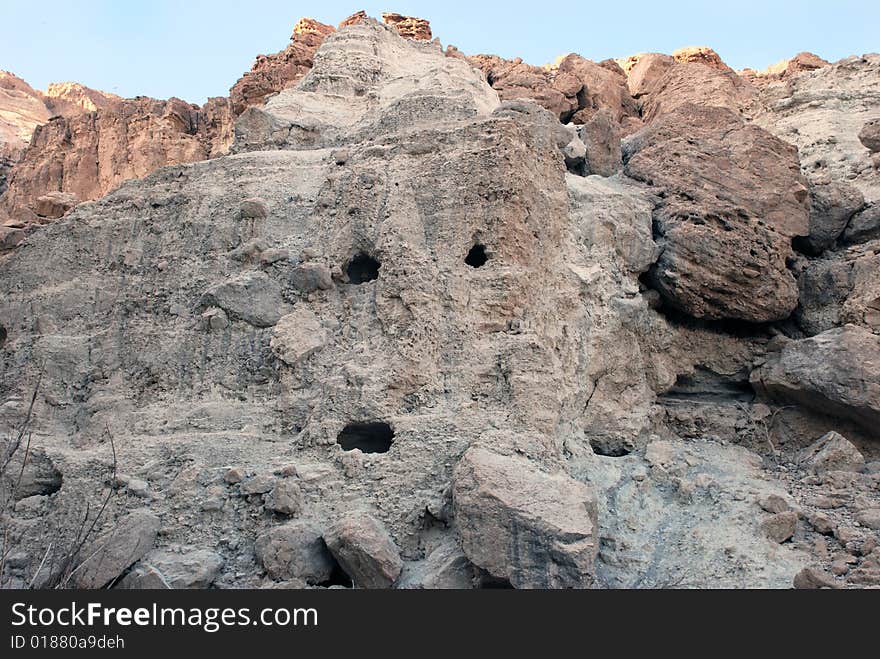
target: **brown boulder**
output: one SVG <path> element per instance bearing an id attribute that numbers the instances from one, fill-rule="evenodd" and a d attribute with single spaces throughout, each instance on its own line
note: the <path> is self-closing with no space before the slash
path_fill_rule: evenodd
<path id="1" fill-rule="evenodd" d="M 661 116 L 692 104 L 726 108 L 738 114 L 756 100 L 757 91 L 751 84 L 729 69 L 719 69 L 693 62 L 673 64 L 644 91 L 649 92 L 643 101 L 642 116 L 646 124 Z"/>
<path id="2" fill-rule="evenodd" d="M 880 152 L 880 119 L 874 119 L 866 123 L 860 131 L 858 136 L 861 143 L 873 153 Z"/>
<path id="3" fill-rule="evenodd" d="M 50 192 L 37 198 L 32 207 L 34 212 L 39 216 L 44 218 L 55 219 L 60 218 L 70 210 L 78 203 L 78 198 L 74 193 L 54 191 L 56 192 Z"/>
<path id="4" fill-rule="evenodd" d="M 626 141 L 624 150 L 625 174 L 656 187 L 662 198 L 654 212 L 655 229 L 662 252 L 650 275 L 657 289 L 671 305 L 697 318 L 730 318 L 758 322 L 784 319 L 798 306 L 797 282 L 787 267 L 792 237 L 808 233 L 808 190 L 800 172 L 797 149 L 756 126 L 745 124 L 737 114 L 726 108 L 688 105 L 666 114 Z"/>
<path id="5" fill-rule="evenodd" d="M 638 97 L 648 93 L 651 89 L 676 62 L 671 56 L 658 53 L 647 53 L 632 57 L 633 63 L 627 74 L 627 83 L 632 97 Z"/>
<path id="6" fill-rule="evenodd" d="M 324 536 L 327 546 L 342 568 L 351 577 L 355 587 L 371 589 L 388 588 L 392 586 L 402 571 L 403 565 L 398 549 L 383 525 L 370 515 L 354 513 L 350 513 L 335 523 Z"/>

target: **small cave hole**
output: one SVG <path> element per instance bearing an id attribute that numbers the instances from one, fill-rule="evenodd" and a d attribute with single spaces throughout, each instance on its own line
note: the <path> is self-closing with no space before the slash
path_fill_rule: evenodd
<path id="1" fill-rule="evenodd" d="M 610 441 L 604 438 L 593 438 L 589 440 L 594 453 L 597 455 L 607 457 L 623 457 L 629 455 L 632 451 L 634 447 L 628 446 L 625 442 L 619 441 Z"/>
<path id="2" fill-rule="evenodd" d="M 334 560 L 332 571 L 328 579 L 317 584 L 319 587 L 328 588 L 332 587 L 353 588 L 353 581 L 349 575 L 344 570 L 339 563 Z"/>
<path id="3" fill-rule="evenodd" d="M 488 260 L 485 246 L 481 244 L 475 244 L 468 253 L 465 259 L 466 264 L 474 268 L 478 268 L 484 265 Z"/>
<path id="4" fill-rule="evenodd" d="M 0 324 L 0 350 L 4 347 L 7 340 L 8 334 L 6 328 Z"/>
<path id="5" fill-rule="evenodd" d="M 365 253 L 359 253 L 351 259 L 346 267 L 346 274 L 351 284 L 361 284 L 378 279 L 380 262 L 371 256 Z"/>
<path id="6" fill-rule="evenodd" d="M 389 450 L 394 438 L 394 431 L 389 424 L 382 422 L 368 422 L 366 423 L 349 423 L 338 435 L 337 442 L 344 450 L 348 451 L 359 448 L 363 453 L 384 453 Z"/>

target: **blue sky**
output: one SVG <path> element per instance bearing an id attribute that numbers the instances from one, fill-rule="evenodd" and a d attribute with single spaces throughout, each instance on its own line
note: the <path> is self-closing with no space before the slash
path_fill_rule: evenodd
<path id="1" fill-rule="evenodd" d="M 307 15 L 333 25 L 360 8 L 377 17 L 385 10 L 427 18 L 444 45 L 451 43 L 468 53 L 490 52 L 540 65 L 570 51 L 597 60 L 645 51 L 669 52 L 684 45 L 711 45 L 733 68 L 762 68 L 807 49 L 833 61 L 851 54 L 880 51 L 880 2 L 864 0 L 777 1 L 723 0 L 648 2 L 625 0 L 593 2 L 486 2 L 449 0 L 445 2 L 396 1 L 374 2 L 318 0 L 312 2 L 207 0 L 0 0 L 0 67 L 18 74 L 39 89 L 51 82 L 71 80 L 125 96 L 146 95 L 164 99 L 174 95 L 199 104 L 210 96 L 224 95 L 258 53 L 273 53 L 285 47 L 296 19 Z"/>

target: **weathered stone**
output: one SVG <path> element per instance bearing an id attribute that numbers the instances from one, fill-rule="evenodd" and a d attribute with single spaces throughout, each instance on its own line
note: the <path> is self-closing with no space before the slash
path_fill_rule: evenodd
<path id="1" fill-rule="evenodd" d="M 453 492 L 456 520 L 463 550 L 472 562 L 496 578 L 507 580 L 516 588 L 583 588 L 592 585 L 595 559 L 598 551 L 596 498 L 593 489 L 562 474 L 549 475 L 535 468 L 526 459 L 502 456 L 481 448 L 471 448 L 464 454 L 454 471 Z"/>
<path id="2" fill-rule="evenodd" d="M 797 287 L 785 261 L 791 254 L 791 237 L 806 234 L 808 222 L 807 189 L 799 170 L 796 149 L 762 130 L 746 124 L 729 109 L 688 105 L 665 115 L 627 141 L 625 174 L 654 186 L 664 195 L 654 213 L 657 240 L 662 249 L 659 260 L 651 272 L 651 279 L 667 302 L 696 318 L 730 318 L 759 322 L 786 318 L 797 306 Z"/>
<path id="3" fill-rule="evenodd" d="M 767 512 L 776 514 L 785 512 L 790 510 L 790 507 L 787 501 L 780 495 L 771 493 L 758 499 L 758 503 L 761 508 Z"/>
<path id="4" fill-rule="evenodd" d="M 329 581 L 335 568 L 335 563 L 322 537 L 321 531 L 314 523 L 306 521 L 294 521 L 274 528 L 258 536 L 255 543 L 255 549 L 257 560 L 271 578 L 277 580 L 301 580 L 310 585 L 316 585 Z"/>
<path id="5" fill-rule="evenodd" d="M 801 453 L 801 461 L 806 467 L 814 472 L 819 473 L 830 471 L 839 471 L 860 472 L 863 468 L 865 463 L 863 455 L 855 446 L 839 433 L 832 431 L 822 437 Z"/>
<path id="6" fill-rule="evenodd" d="M 872 432 L 880 421 L 880 358 L 880 338 L 867 330 L 851 325 L 824 332 L 814 337 L 789 342 L 778 353 L 772 353 L 764 365 L 752 372 L 751 382 L 756 391 L 766 398 L 820 410 L 824 413 L 838 415 L 856 422 Z"/>
<path id="7" fill-rule="evenodd" d="M 342 568 L 351 578 L 357 588 L 389 588 L 394 584 L 401 572 L 403 565 L 399 554 L 399 550 L 383 525 L 370 515 L 359 513 L 350 513 L 339 520 L 328 529 L 324 536 L 328 547 Z"/>
<path id="8" fill-rule="evenodd" d="M 627 71 L 627 83 L 632 96 L 637 98 L 650 92 L 652 88 L 674 64 L 675 60 L 670 56 L 658 53 L 646 53 L 628 58 L 633 62 Z"/>
<path id="9" fill-rule="evenodd" d="M 239 484 L 239 493 L 244 496 L 249 496 L 268 493 L 276 486 L 276 479 L 269 475 L 263 474 L 259 474 L 245 479 Z"/>
<path id="10" fill-rule="evenodd" d="M 120 519 L 113 528 L 90 543 L 83 552 L 84 560 L 75 570 L 74 580 L 78 588 L 95 589 L 102 588 L 117 578 L 129 567 L 140 560 L 152 549 L 155 544 L 160 525 L 159 517 L 145 509 L 131 512 Z"/>
<path id="11" fill-rule="evenodd" d="M 794 577 L 793 586 L 796 589 L 838 589 L 843 586 L 819 567 L 805 567 Z"/>
<path id="12" fill-rule="evenodd" d="M 876 119 L 867 122 L 859 132 L 858 136 L 861 143 L 873 153 L 880 151 L 880 119 Z"/>
<path id="13" fill-rule="evenodd" d="M 433 38 L 429 22 L 423 19 L 414 17 L 406 16 L 396 13 L 382 13 L 382 19 L 384 23 L 393 27 L 405 38 L 423 41 L 429 41 Z"/>
<path id="14" fill-rule="evenodd" d="M 808 236 L 795 239 L 794 246 L 805 253 L 816 255 L 833 246 L 843 232 L 850 220 L 865 204 L 864 196 L 858 189 L 846 183 L 834 182 L 828 184 L 812 186 L 810 190 L 811 205 Z"/>
<path id="15" fill-rule="evenodd" d="M 140 589 L 166 588 L 171 589 L 202 589 L 209 588 L 220 573 L 224 565 L 224 559 L 215 552 L 205 549 L 185 548 L 181 551 L 157 550 L 149 553 L 121 580 L 117 588 Z"/>
<path id="16" fill-rule="evenodd" d="M 620 128 L 614 119 L 611 111 L 606 108 L 602 108 L 593 114 L 591 118 L 577 128 L 578 134 L 584 145 L 585 173 L 606 176 L 612 176 L 620 170 L 621 166 Z"/>
<path id="17" fill-rule="evenodd" d="M 793 511 L 787 511 L 774 514 L 761 521 L 761 528 L 773 542 L 781 543 L 792 538 L 795 533 L 797 525 L 798 517 L 797 513 Z"/>
<path id="18" fill-rule="evenodd" d="M 301 305 L 297 305 L 293 312 L 282 317 L 275 326 L 270 343 L 272 350 L 276 356 L 290 366 L 296 366 L 324 347 L 327 342 L 327 336 L 317 316 L 310 310 Z"/>
<path id="19" fill-rule="evenodd" d="M 259 55 L 249 72 L 245 73 L 235 84 L 230 91 L 230 103 L 233 114 L 237 116 L 243 113 L 248 107 L 261 105 L 270 96 L 292 86 L 304 76 L 312 67 L 315 53 L 325 38 L 335 31 L 333 27 L 308 18 L 302 18 L 294 27 L 290 42 L 284 50 L 272 55 Z"/>
<path id="20" fill-rule="evenodd" d="M 815 335 L 838 326 L 841 320 L 842 308 L 853 288 L 853 263 L 838 259 L 809 260 L 804 266 L 798 277 L 799 305 L 795 313 L 795 318 L 799 326 L 809 335 Z"/>
<path id="21" fill-rule="evenodd" d="M 263 199 L 257 198 L 250 198 L 243 200 L 240 204 L 240 214 L 243 219 L 264 219 L 268 217 L 269 211 L 268 205 Z"/>
<path id="22" fill-rule="evenodd" d="M 880 507 L 875 508 L 870 508 L 857 512 L 854 517 L 862 526 L 874 530 L 880 530 Z"/>
<path id="23" fill-rule="evenodd" d="M 842 236 L 842 241 L 847 244 L 859 243 L 880 237 L 880 203 L 870 203 L 862 210 L 854 215 L 850 220 Z"/>
<path id="24" fill-rule="evenodd" d="M 266 508 L 278 513 L 289 516 L 294 516 L 299 514 L 303 505 L 301 488 L 293 481 L 293 479 L 280 479 L 266 496 Z"/>
<path id="25" fill-rule="evenodd" d="M 333 288 L 332 274 L 329 268 L 326 264 L 317 262 L 306 262 L 297 266 L 291 271 L 290 278 L 291 285 L 298 291 L 303 294 L 307 294 L 320 290 L 329 290 Z"/>
<path id="26" fill-rule="evenodd" d="M 271 327 L 282 317 L 283 304 L 280 286 L 265 273 L 258 271 L 250 271 L 242 274 L 209 288 L 201 297 L 200 305 L 220 307 L 231 317 L 242 320 L 257 327 Z"/>
<path id="27" fill-rule="evenodd" d="M 75 193 L 57 192 L 50 192 L 37 198 L 33 205 L 33 210 L 38 216 L 51 219 L 57 219 L 64 215 L 78 203 L 78 199 Z"/>
<path id="28" fill-rule="evenodd" d="M 16 500 L 38 495 L 49 495 L 55 493 L 62 487 L 63 481 L 62 474 L 53 461 L 42 448 L 32 448 L 26 452 L 24 446 L 20 445 L 3 472 L 2 477 L 4 489 L 12 493 L 12 497 Z M 23 458 L 25 462 L 22 469 Z"/>
<path id="29" fill-rule="evenodd" d="M 433 550 L 424 560 L 415 565 L 411 564 L 406 565 L 396 587 L 400 589 L 469 589 L 473 587 L 475 575 L 474 567 L 454 540 L 448 540 Z"/>

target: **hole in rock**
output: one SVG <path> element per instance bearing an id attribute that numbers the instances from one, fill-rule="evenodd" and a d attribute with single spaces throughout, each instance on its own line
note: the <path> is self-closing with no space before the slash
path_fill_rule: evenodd
<path id="1" fill-rule="evenodd" d="M 346 273 L 351 284 L 361 284 L 378 279 L 381 263 L 369 255 L 364 253 L 359 253 L 349 262 L 346 268 Z"/>
<path id="2" fill-rule="evenodd" d="M 0 349 L 2 349 L 6 342 L 8 334 L 6 328 L 0 324 Z"/>
<path id="3" fill-rule="evenodd" d="M 466 264 L 474 268 L 478 268 L 484 265 L 488 259 L 485 246 L 481 244 L 475 244 L 468 253 L 465 259 Z"/>
<path id="4" fill-rule="evenodd" d="M 659 398 L 665 401 L 685 400 L 720 403 L 749 402 L 754 401 L 755 393 L 749 381 L 749 372 L 745 370 L 732 375 L 720 374 L 703 366 L 697 366 L 693 373 L 683 373 L 678 375 L 675 385 Z"/>
<path id="5" fill-rule="evenodd" d="M 363 453 L 384 453 L 390 449 L 395 433 L 389 424 L 382 422 L 368 422 L 366 423 L 349 423 L 338 435 L 337 442 L 344 450 L 348 451 L 359 448 Z"/>
<path id="6" fill-rule="evenodd" d="M 482 573 L 479 583 L 479 589 L 514 589 L 510 581 L 502 578 L 497 578 L 492 576 L 487 573 Z"/>
<path id="7" fill-rule="evenodd" d="M 623 457 L 630 454 L 633 449 L 621 441 L 614 441 L 602 438 L 591 438 L 589 441 L 593 450 L 596 455 L 608 457 Z"/>
<path id="8" fill-rule="evenodd" d="M 327 588 L 334 587 L 353 588 L 353 582 L 351 578 L 335 560 L 334 561 L 333 569 L 329 578 L 329 579 L 316 585 Z"/>

